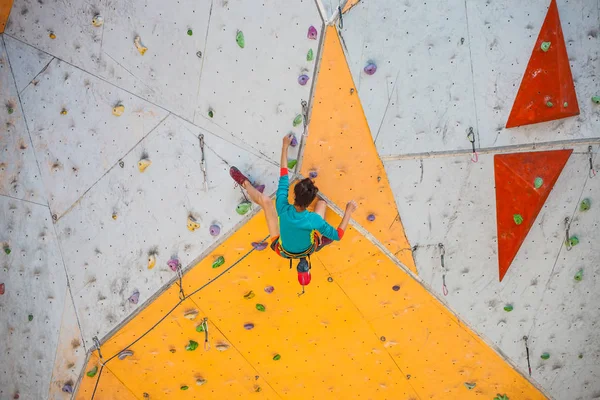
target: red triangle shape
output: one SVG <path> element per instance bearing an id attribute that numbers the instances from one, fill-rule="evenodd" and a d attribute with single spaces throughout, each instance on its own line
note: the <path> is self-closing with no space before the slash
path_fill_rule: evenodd
<path id="1" fill-rule="evenodd" d="M 528 64 L 506 125 L 506 128 L 514 127 L 559 119 L 580 114 L 579 110 L 559 16 L 556 0 L 552 0 Z M 545 52 L 542 48 L 542 44 L 550 41 L 550 46 Z"/>
<path id="2" fill-rule="evenodd" d="M 494 162 L 496 194 L 497 228 L 498 241 L 499 279 L 502 280 L 523 242 L 572 152 L 571 150 L 564 150 L 494 155 Z M 536 178 L 541 178 L 543 182 L 539 188 L 535 187 Z M 518 224 L 514 221 L 516 215 L 521 215 L 522 223 Z"/>

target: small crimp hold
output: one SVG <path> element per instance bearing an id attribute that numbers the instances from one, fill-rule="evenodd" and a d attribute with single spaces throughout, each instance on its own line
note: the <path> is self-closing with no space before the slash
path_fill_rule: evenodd
<path id="1" fill-rule="evenodd" d="M 540 47 L 543 52 L 547 52 L 550 48 L 551 46 L 551 42 L 542 42 Z"/>
<path id="2" fill-rule="evenodd" d="M 189 215 L 187 221 L 187 229 L 192 232 L 200 228 L 200 225 L 192 215 Z"/>
<path id="3" fill-rule="evenodd" d="M 579 208 L 581 212 L 584 212 L 589 210 L 591 206 L 591 200 L 588 198 L 586 198 L 581 201 L 580 206 Z"/>
<path id="4" fill-rule="evenodd" d="M 217 268 L 221 266 L 225 263 L 225 258 L 222 256 L 220 256 L 213 262 L 212 267 L 213 268 Z"/>
<path id="5" fill-rule="evenodd" d="M 95 27 L 100 27 L 103 25 L 104 21 L 102 16 L 97 14 L 97 15 L 94 16 L 92 20 L 92 25 Z"/>
<path id="6" fill-rule="evenodd" d="M 242 31 L 238 30 L 236 34 L 236 41 L 239 47 L 243 49 L 245 46 L 245 39 L 244 35 Z"/>
<path id="7" fill-rule="evenodd" d="M 247 300 L 251 299 L 256 296 L 255 295 L 253 291 L 251 290 L 245 294 L 244 297 Z"/>
<path id="8" fill-rule="evenodd" d="M 259 311 L 264 312 L 266 311 L 266 307 L 262 304 L 258 303 L 260 304 L 256 304 L 256 309 Z"/>
<path id="9" fill-rule="evenodd" d="M 124 113 L 125 107 L 121 104 L 117 104 L 112 110 L 112 114 L 115 116 L 120 116 Z"/>
<path id="10" fill-rule="evenodd" d="M 134 352 L 131 350 L 122 350 L 118 355 L 119 360 L 123 360 L 128 357 L 131 356 L 133 356 Z"/>
<path id="11" fill-rule="evenodd" d="M 91 370 L 87 371 L 86 376 L 92 378 L 96 375 L 98 371 L 98 367 L 96 366 L 94 366 Z"/>
<path id="12" fill-rule="evenodd" d="M 248 323 L 244 324 L 244 329 L 249 330 L 253 329 L 254 328 L 254 324 L 252 323 Z"/>
<path id="13" fill-rule="evenodd" d="M 268 247 L 268 243 L 266 242 L 252 242 L 251 244 L 254 249 L 255 250 L 260 251 L 264 250 Z"/>
<path id="14" fill-rule="evenodd" d="M 512 309 L 514 309 L 512 305 L 508 304 L 509 305 L 504 306 L 504 310 L 507 312 L 510 312 L 514 310 Z"/>
<path id="15" fill-rule="evenodd" d="M 154 268 L 156 264 L 156 258 L 154 254 L 150 254 L 148 257 L 148 262 L 147 267 L 149 270 Z"/>
<path id="16" fill-rule="evenodd" d="M 141 159 L 143 160 L 138 161 L 138 168 L 139 172 L 143 173 L 152 163 L 149 159 Z"/>
<path id="17" fill-rule="evenodd" d="M 192 310 L 187 310 L 184 314 L 184 318 L 188 319 L 189 320 L 195 320 L 199 313 L 199 311 L 195 309 L 190 309 Z"/>
<path id="18" fill-rule="evenodd" d="M 139 298 L 140 294 L 138 290 L 135 290 L 132 294 L 128 299 L 129 302 L 133 304 L 138 304 L 139 300 Z"/>
<path id="19" fill-rule="evenodd" d="M 134 43 L 139 53 L 143 56 L 148 49 L 144 46 L 141 43 L 141 38 L 138 36 L 136 36 L 134 40 Z"/>
<path id="20" fill-rule="evenodd" d="M 536 177 L 534 181 L 534 186 L 537 190 L 538 189 L 543 185 L 543 179 L 540 177 Z"/>

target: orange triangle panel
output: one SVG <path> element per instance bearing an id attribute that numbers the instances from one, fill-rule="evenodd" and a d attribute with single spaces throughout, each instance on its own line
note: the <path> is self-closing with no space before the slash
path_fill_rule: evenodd
<path id="1" fill-rule="evenodd" d="M 495 155 L 494 160 L 496 195 L 497 227 L 499 267 L 499 279 L 502 280 L 528 233 L 573 150 L 562 150 Z"/>
<path id="2" fill-rule="evenodd" d="M 557 7 L 556 0 L 552 0 L 532 53 L 506 125 L 508 128 L 554 120 L 577 115 L 579 111 L 576 95 Z"/>

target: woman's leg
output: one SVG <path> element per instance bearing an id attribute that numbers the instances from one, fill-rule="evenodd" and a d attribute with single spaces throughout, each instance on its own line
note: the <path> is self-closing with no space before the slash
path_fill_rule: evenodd
<path id="1" fill-rule="evenodd" d="M 279 236 L 279 229 L 278 218 L 275 206 L 273 200 L 268 196 L 260 192 L 247 180 L 243 183 L 243 187 L 247 192 L 250 200 L 259 205 L 264 211 L 268 227 L 270 237 L 273 238 Z"/>

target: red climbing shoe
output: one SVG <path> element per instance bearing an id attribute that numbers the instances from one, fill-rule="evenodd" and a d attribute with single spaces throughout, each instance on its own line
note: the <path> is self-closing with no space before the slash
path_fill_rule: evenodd
<path id="1" fill-rule="evenodd" d="M 246 176 L 242 174 L 240 170 L 233 166 L 230 169 L 230 175 L 238 185 L 243 186 L 244 181 L 249 181 L 249 180 Z"/>

